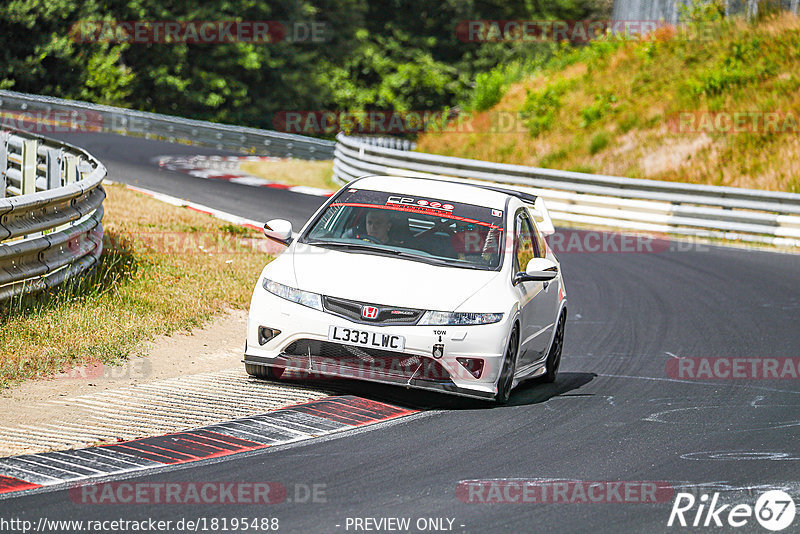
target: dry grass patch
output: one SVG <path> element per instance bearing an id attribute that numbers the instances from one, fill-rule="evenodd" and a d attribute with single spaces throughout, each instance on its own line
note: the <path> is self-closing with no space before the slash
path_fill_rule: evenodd
<path id="1" fill-rule="evenodd" d="M 500 162 L 641 178 L 800 192 L 800 18 L 785 13 L 750 24 L 739 18 L 701 23 L 714 32 L 711 39 L 699 39 L 691 26 L 687 30 L 661 29 L 644 40 L 600 40 L 582 48 L 555 56 L 543 69 L 511 87 L 495 107 L 461 122 L 474 125 L 474 133 L 449 132 L 425 134 L 417 143 L 420 151 Z M 684 111 L 715 118 L 715 114 L 762 113 L 762 123 L 749 131 L 708 130 L 701 127 L 682 128 L 678 119 Z M 522 131 L 499 131 L 488 128 L 487 115 L 509 111 L 518 113 Z M 797 121 L 777 133 L 764 126 L 764 115 L 772 112 Z"/>
<path id="2" fill-rule="evenodd" d="M 290 185 L 298 185 L 314 187 L 329 190 L 336 190 L 340 187 L 333 179 L 333 160 L 311 161 L 288 159 L 290 160 L 255 162 L 243 162 L 240 166 L 241 170 L 256 176 L 262 177 L 274 182 Z"/>
<path id="3" fill-rule="evenodd" d="M 104 249 L 99 266 L 83 280 L 69 282 L 56 291 L 11 300 L 0 307 L 0 388 L 28 378 L 46 376 L 75 365 L 97 360 L 107 363 L 119 362 L 141 350 L 143 342 L 178 331 L 190 331 L 226 309 L 246 309 L 260 270 L 271 259 L 256 247 L 260 242 L 257 232 L 226 224 L 212 217 L 162 203 L 117 185 L 108 185 L 106 189 L 104 228 Z"/>

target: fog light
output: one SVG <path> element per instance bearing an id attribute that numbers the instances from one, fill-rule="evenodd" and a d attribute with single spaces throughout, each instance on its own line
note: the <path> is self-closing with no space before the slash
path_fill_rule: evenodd
<path id="1" fill-rule="evenodd" d="M 275 337 L 280 334 L 280 330 L 260 326 L 258 330 L 258 339 L 260 346 L 265 344 Z"/>
<path id="2" fill-rule="evenodd" d="M 443 357 L 444 351 L 444 344 L 434 344 L 433 347 L 432 354 L 434 358 L 438 359 Z"/>
<path id="3" fill-rule="evenodd" d="M 456 358 L 459 363 L 475 378 L 480 378 L 484 367 L 484 359 L 468 358 Z"/>

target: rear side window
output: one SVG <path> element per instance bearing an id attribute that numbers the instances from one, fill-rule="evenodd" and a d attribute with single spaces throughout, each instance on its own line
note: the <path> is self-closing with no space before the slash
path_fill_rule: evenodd
<path id="1" fill-rule="evenodd" d="M 532 225 L 533 229 L 533 235 L 535 251 L 535 257 L 540 258 L 546 257 L 547 252 L 547 248 L 545 240 L 542 234 L 537 227 L 535 222 L 531 219 L 530 221 Z"/>
<path id="2" fill-rule="evenodd" d="M 538 256 L 538 243 L 535 237 L 536 234 L 526 213 L 522 210 L 518 212 L 515 221 L 515 270 L 519 272 L 524 270 L 530 260 Z"/>

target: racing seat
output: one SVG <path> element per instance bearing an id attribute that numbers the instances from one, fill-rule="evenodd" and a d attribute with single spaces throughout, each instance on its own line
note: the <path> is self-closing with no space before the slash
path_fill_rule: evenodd
<path id="1" fill-rule="evenodd" d="M 398 213 L 391 216 L 391 227 L 389 231 L 389 241 L 393 244 L 414 248 L 413 241 L 413 234 L 409 226 L 408 217 L 404 214 Z"/>

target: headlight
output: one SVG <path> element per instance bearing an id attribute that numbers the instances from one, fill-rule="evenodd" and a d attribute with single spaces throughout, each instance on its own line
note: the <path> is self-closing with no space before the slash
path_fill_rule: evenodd
<path id="1" fill-rule="evenodd" d="M 265 290 L 282 298 L 323 312 L 322 297 L 318 294 L 293 288 L 268 279 L 264 278 L 262 284 Z"/>
<path id="2" fill-rule="evenodd" d="M 496 323 L 502 320 L 503 313 L 475 313 L 453 312 L 427 311 L 422 317 L 417 325 L 443 326 L 448 325 L 458 326 L 461 325 L 480 325 Z"/>

